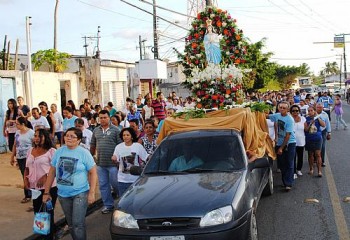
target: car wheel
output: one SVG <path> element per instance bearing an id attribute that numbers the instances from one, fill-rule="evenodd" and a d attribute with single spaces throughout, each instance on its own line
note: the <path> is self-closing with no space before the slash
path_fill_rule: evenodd
<path id="1" fill-rule="evenodd" d="M 268 181 L 264 189 L 262 194 L 265 196 L 269 196 L 273 194 L 274 190 L 273 181 L 273 175 L 272 170 L 270 167 Z"/>
<path id="2" fill-rule="evenodd" d="M 258 240 L 258 231 L 257 227 L 256 214 L 254 209 L 252 209 L 252 211 L 250 221 L 250 227 L 248 240 Z"/>

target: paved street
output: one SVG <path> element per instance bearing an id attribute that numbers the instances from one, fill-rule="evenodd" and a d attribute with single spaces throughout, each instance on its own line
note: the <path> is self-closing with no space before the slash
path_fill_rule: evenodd
<path id="1" fill-rule="evenodd" d="M 275 195 L 262 198 L 259 204 L 258 213 L 259 240 L 279 239 L 291 240 L 298 239 L 318 239 L 322 240 L 337 239 L 349 239 L 350 220 L 350 203 L 343 202 L 344 197 L 350 197 L 349 179 L 350 165 L 348 156 L 350 152 L 348 145 L 350 134 L 350 130 L 341 130 L 332 132 L 332 140 L 328 142 L 327 151 L 328 161 L 323 173 L 324 178 L 318 178 L 307 175 L 308 165 L 305 157 L 303 171 L 304 175 L 296 180 L 295 186 L 290 193 L 285 193 L 281 187 L 280 173 L 274 173 L 275 183 Z M 19 201 L 22 197 L 20 171 L 8 164 L 9 154 L 0 154 L 1 165 L 0 172 L 0 201 L 1 207 L 0 220 L 1 226 L 0 233 L 3 239 L 23 239 L 31 235 L 31 228 L 33 215 L 24 211 L 30 204 L 20 204 Z M 87 217 L 88 239 L 110 239 L 109 228 L 111 214 L 103 215 L 98 210 Z M 350 105 L 344 105 L 345 114 L 344 119 L 350 123 Z M 64 217 L 59 207 L 55 210 L 57 219 Z M 320 203 L 304 203 L 305 199 L 317 199 Z M 69 240 L 71 236 L 67 235 L 61 239 Z"/>
<path id="2" fill-rule="evenodd" d="M 269 197 L 263 197 L 259 203 L 258 216 L 259 240 L 303 240 L 334 240 L 339 239 L 346 240 L 350 239 L 348 235 L 350 227 L 350 203 L 346 203 L 342 201 L 344 197 L 350 196 L 349 179 L 350 166 L 349 157 L 350 151 L 348 146 L 350 135 L 350 130 L 342 130 L 332 132 L 332 140 L 327 142 L 327 152 L 328 158 L 327 165 L 323 170 L 323 178 L 312 177 L 307 174 L 308 170 L 308 164 L 305 154 L 303 170 L 304 175 L 298 178 L 294 188 L 287 194 L 281 186 L 280 173 L 274 173 L 275 185 L 275 192 L 273 196 Z M 88 232 L 89 239 L 110 239 L 109 231 L 110 215 L 102 215 L 98 210 L 87 218 Z M 350 105 L 344 106 L 345 115 L 344 119 L 350 123 Z M 317 199 L 320 203 L 304 203 L 305 199 Z M 65 240 L 71 239 L 70 236 L 65 236 Z M 332 127 L 336 126 L 333 120 Z"/>

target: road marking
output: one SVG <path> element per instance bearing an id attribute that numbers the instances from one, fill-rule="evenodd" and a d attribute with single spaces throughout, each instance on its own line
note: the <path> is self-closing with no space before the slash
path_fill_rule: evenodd
<path id="1" fill-rule="evenodd" d="M 334 179 L 328 159 L 328 157 L 325 153 L 325 160 L 327 167 L 323 169 L 325 169 L 326 178 L 329 191 L 335 219 L 339 237 L 340 240 L 350 240 L 350 236 L 344 214 L 342 210 L 341 205 L 336 186 Z"/>

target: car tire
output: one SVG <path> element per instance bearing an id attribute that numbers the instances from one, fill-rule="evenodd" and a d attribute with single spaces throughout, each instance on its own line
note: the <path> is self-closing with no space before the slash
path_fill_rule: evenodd
<path id="1" fill-rule="evenodd" d="M 252 209 L 252 211 L 250 219 L 250 226 L 248 240 L 258 240 L 258 232 L 257 225 L 256 214 L 254 209 Z"/>
<path id="2" fill-rule="evenodd" d="M 262 195 L 266 196 L 270 196 L 272 195 L 274 191 L 274 188 L 273 175 L 271 167 L 269 170 L 269 174 L 268 181 L 264 189 L 263 190 Z"/>

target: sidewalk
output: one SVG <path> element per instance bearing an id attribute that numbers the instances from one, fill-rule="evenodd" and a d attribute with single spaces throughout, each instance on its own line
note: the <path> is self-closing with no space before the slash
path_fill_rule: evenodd
<path id="1" fill-rule="evenodd" d="M 20 170 L 16 167 L 10 165 L 10 159 L 11 153 L 5 153 L 0 155 L 0 225 L 0 233 L 1 239 L 15 240 L 28 238 L 33 235 L 32 229 L 34 216 L 33 212 L 27 212 L 26 209 L 32 205 L 32 201 L 24 204 L 20 203 L 21 199 L 24 197 L 23 190 L 23 182 Z M 55 222 L 62 220 L 65 217 L 57 199 L 55 210 Z M 97 186 L 96 189 L 97 194 L 96 199 L 101 198 Z"/>

